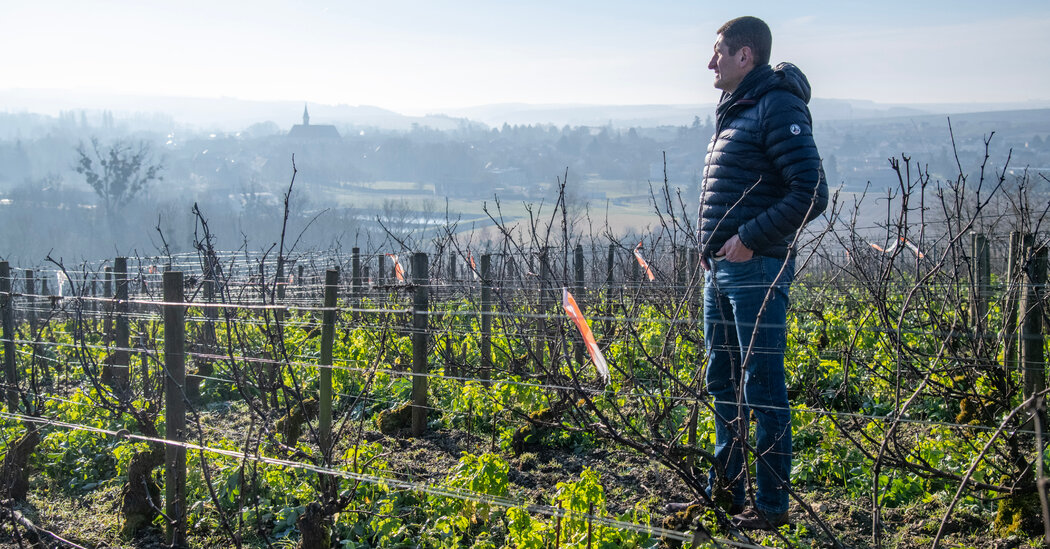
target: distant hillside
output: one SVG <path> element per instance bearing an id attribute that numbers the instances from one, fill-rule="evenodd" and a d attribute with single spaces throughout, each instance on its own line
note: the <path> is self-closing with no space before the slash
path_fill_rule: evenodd
<path id="1" fill-rule="evenodd" d="M 556 126 L 604 126 L 610 124 L 616 127 L 649 127 L 690 125 L 696 116 L 705 117 L 713 112 L 714 105 L 588 105 L 584 104 L 544 105 L 513 103 L 488 105 L 445 111 L 450 115 L 477 121 L 496 127 L 506 124 L 519 125 L 552 124 Z"/>
<path id="2" fill-rule="evenodd" d="M 703 120 L 714 113 L 715 104 L 675 105 L 597 105 L 574 104 L 562 105 L 494 104 L 446 111 L 451 115 L 481 122 L 490 126 L 539 124 L 600 126 L 611 125 L 618 128 L 637 127 L 678 126 L 691 124 L 696 116 Z M 870 101 L 814 98 L 810 104 L 814 118 L 819 121 L 878 119 L 906 116 L 936 115 L 1007 111 L 1027 109 L 1050 108 L 1050 102 L 1018 104 L 1009 103 L 995 104 L 883 104 Z"/>
<path id="3" fill-rule="evenodd" d="M 678 105 L 496 104 L 459 109 L 437 110 L 426 116 L 409 116 L 376 106 L 328 105 L 310 102 L 309 108 L 317 123 L 336 125 L 341 130 L 354 127 L 371 127 L 390 130 L 407 130 L 416 125 L 442 130 L 453 130 L 480 124 L 490 126 L 552 124 L 558 126 L 580 126 L 649 127 L 690 125 L 696 116 L 703 120 L 713 114 L 714 104 Z M 242 130 L 254 124 L 270 121 L 286 131 L 300 120 L 304 101 L 251 101 L 225 97 L 211 98 L 117 95 L 94 91 L 10 89 L 0 91 L 0 111 L 11 113 L 40 113 L 54 116 L 64 111 L 112 111 L 119 119 L 132 115 L 156 119 L 169 119 L 172 123 L 200 130 L 233 132 Z M 905 116 L 935 115 L 1050 108 L 1050 101 L 1019 104 L 879 104 L 871 101 L 815 98 L 811 105 L 815 120 L 822 121 L 878 119 Z"/>
<path id="4" fill-rule="evenodd" d="M 179 124 L 202 130 L 231 132 L 238 131 L 260 122 L 271 121 L 286 131 L 301 121 L 304 102 L 292 101 L 251 101 L 232 98 L 194 98 L 186 97 L 115 95 L 93 92 L 15 89 L 11 90 L 0 90 L 0 109 L 9 112 L 26 112 L 56 115 L 64 111 L 113 111 L 119 119 L 135 114 L 151 115 L 161 114 Z M 374 106 L 329 105 L 309 103 L 309 109 L 316 122 L 341 126 L 373 127 L 395 130 L 406 130 L 417 124 L 443 130 L 455 129 L 466 122 L 442 116 L 412 117 Z"/>
<path id="5" fill-rule="evenodd" d="M 964 103 L 924 104 L 887 104 L 864 100 L 825 99 L 815 98 L 810 104 L 814 119 L 822 121 L 836 121 L 891 118 L 898 117 L 930 115 L 952 115 L 978 113 L 1001 113 L 1005 111 L 1021 111 L 1050 108 L 1050 102 L 1006 103 Z"/>

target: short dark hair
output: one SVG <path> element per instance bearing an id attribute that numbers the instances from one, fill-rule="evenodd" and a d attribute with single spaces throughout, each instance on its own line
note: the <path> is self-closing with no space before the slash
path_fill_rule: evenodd
<path id="1" fill-rule="evenodd" d="M 734 55 L 742 47 L 746 46 L 751 49 L 755 62 L 755 66 L 761 66 L 769 63 L 772 39 L 771 32 L 767 24 L 759 18 L 750 16 L 744 16 L 727 21 L 718 29 L 717 33 L 723 35 L 723 41 L 727 47 L 730 55 Z"/>

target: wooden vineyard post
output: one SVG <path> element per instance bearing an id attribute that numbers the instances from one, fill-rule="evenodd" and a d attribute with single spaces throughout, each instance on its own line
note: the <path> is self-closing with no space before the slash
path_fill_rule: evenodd
<path id="1" fill-rule="evenodd" d="M 587 524 L 587 549 L 592 549 L 593 524 L 594 512 L 595 506 L 593 502 L 590 502 L 588 507 Z"/>
<path id="2" fill-rule="evenodd" d="M 575 250 L 574 266 L 576 283 L 576 290 L 582 297 L 585 287 L 585 275 L 586 267 L 585 262 L 584 249 L 582 244 L 578 244 Z"/>
<path id="3" fill-rule="evenodd" d="M 356 323 L 361 317 L 358 311 L 361 303 L 362 289 L 362 282 L 360 247 L 353 247 L 351 254 L 350 279 L 351 286 L 350 291 L 351 301 L 350 299 L 351 317 Z"/>
<path id="4" fill-rule="evenodd" d="M 259 293 L 260 303 L 264 305 L 266 304 L 266 292 L 267 288 L 266 279 L 266 268 L 265 263 L 260 261 L 259 266 L 259 270 L 258 289 Z"/>
<path id="5" fill-rule="evenodd" d="M 693 319 L 693 324 L 694 329 L 702 325 L 701 310 L 703 282 L 703 272 L 700 265 L 700 257 L 699 250 L 695 247 L 690 247 L 688 255 L 688 293 L 690 304 L 690 312 Z M 687 437 L 688 447 L 696 446 L 699 402 L 694 402 L 691 407 L 687 431 Z M 697 369 L 701 368 L 702 364 L 697 364 Z M 695 458 L 691 458 L 695 464 Z M 704 359 L 700 358 L 701 363 Z"/>
<path id="6" fill-rule="evenodd" d="M 671 247 L 671 252 L 674 262 L 674 295 L 675 301 L 680 301 L 689 293 L 686 287 L 687 282 L 689 279 L 689 266 L 687 252 L 685 247 L 675 245 Z"/>
<path id="7" fill-rule="evenodd" d="M 444 367 L 443 374 L 447 377 L 454 378 L 459 377 L 460 373 L 454 359 L 454 326 L 458 318 L 455 314 L 449 315 L 449 327 L 444 330 L 443 341 L 439 353 L 442 359 Z M 446 319 L 445 313 L 441 310 L 435 313 L 435 321 L 439 326 L 443 326 Z M 435 347 L 439 346 L 435 341 Z"/>
<path id="8" fill-rule="evenodd" d="M 636 288 L 640 286 L 641 282 L 641 270 L 640 265 L 636 259 L 633 261 L 631 261 L 631 278 L 632 286 Z M 636 248 L 635 251 L 641 250 L 641 248 Z"/>
<path id="9" fill-rule="evenodd" d="M 983 233 L 971 232 L 971 241 L 972 275 L 973 285 L 971 292 L 971 318 L 977 340 L 979 345 L 984 346 L 983 338 L 985 329 L 991 290 L 990 252 L 988 240 Z"/>
<path id="10" fill-rule="evenodd" d="M 151 399 L 154 393 L 152 389 L 149 371 L 149 356 L 147 348 L 147 338 L 145 330 L 140 323 L 139 341 L 140 357 L 140 367 L 142 382 L 142 396 L 145 401 Z"/>
<path id="11" fill-rule="evenodd" d="M 703 284 L 704 280 L 704 273 L 700 265 L 700 256 L 698 248 L 692 247 L 689 251 L 689 289 L 691 297 L 692 313 L 694 318 L 699 322 L 701 309 Z"/>
<path id="12" fill-rule="evenodd" d="M 129 293 L 126 257 L 116 257 L 114 263 L 113 275 L 115 282 L 115 332 L 114 349 L 111 355 L 111 360 L 109 377 L 111 386 L 118 392 L 128 391 L 130 385 L 129 362 L 130 329 L 128 316 L 129 310 Z"/>
<path id="13" fill-rule="evenodd" d="M 453 359 L 454 338 L 452 326 L 447 328 L 435 330 L 435 337 L 434 348 L 443 365 L 442 376 L 449 378 L 460 377 Z M 434 267 L 434 277 L 444 282 L 443 284 L 436 284 L 435 292 L 440 293 L 438 287 L 442 286 L 450 293 L 451 281 L 443 257 L 443 247 L 439 247 L 435 254 L 436 263 Z M 434 325 L 444 328 L 446 317 L 444 310 L 439 306 L 434 313 Z M 451 265 L 454 252 L 450 251 L 448 257 L 449 265 Z M 450 325 L 455 323 L 456 315 L 450 315 Z M 435 301 L 441 303 L 440 298 L 435 296 Z"/>
<path id="14" fill-rule="evenodd" d="M 24 284 L 26 305 L 26 318 L 29 328 L 30 339 L 36 340 L 37 330 L 37 315 L 36 306 L 37 300 L 35 296 L 35 278 L 34 271 L 27 269 L 25 272 Z M 42 368 L 45 378 L 51 378 L 50 367 L 47 360 L 40 360 L 39 364 Z M 33 357 L 35 363 L 40 354 L 40 347 L 34 340 L 33 347 Z M 69 292 L 73 292 L 72 286 Z"/>
<path id="15" fill-rule="evenodd" d="M 355 307 L 356 307 L 361 296 L 363 284 L 362 281 L 362 269 L 360 253 L 360 248 L 354 247 L 352 250 L 352 295 L 354 298 Z"/>
<path id="16" fill-rule="evenodd" d="M 492 363 L 491 348 L 491 332 L 492 290 L 491 267 L 491 254 L 482 254 L 481 259 L 480 272 L 481 280 L 481 337 L 480 346 L 481 358 L 480 362 L 481 368 L 479 374 L 486 385 L 491 378 Z"/>
<path id="17" fill-rule="evenodd" d="M 259 260 L 259 302 L 263 304 L 267 304 L 267 293 L 269 285 L 266 280 L 266 263 Z"/>
<path id="18" fill-rule="evenodd" d="M 584 264 L 584 253 L 582 244 L 577 244 L 574 255 L 574 265 L 575 285 L 573 291 L 575 299 L 582 306 L 583 300 L 585 267 Z M 581 337 L 575 336 L 574 354 L 575 362 L 581 366 L 584 362 L 584 345 Z"/>
<path id="19" fill-rule="evenodd" d="M 30 334 L 36 334 L 36 312 L 35 307 L 36 303 L 35 292 L 35 284 L 34 271 L 27 269 L 25 272 L 24 284 L 25 288 L 27 315 L 26 315 L 30 330 Z"/>
<path id="20" fill-rule="evenodd" d="M 286 294 L 286 282 L 284 274 L 284 259 L 280 256 L 277 261 L 276 274 L 276 303 L 278 307 L 274 311 L 275 319 L 279 322 L 283 322 L 285 314 L 284 301 Z"/>
<path id="21" fill-rule="evenodd" d="M 413 373 L 412 396 L 412 436 L 417 437 L 422 436 L 426 429 L 427 409 L 427 344 L 428 314 L 428 257 L 426 253 L 418 252 L 412 256 L 412 277 L 415 288 L 413 308 L 413 321 L 412 340 L 413 356 L 412 369 Z"/>
<path id="22" fill-rule="evenodd" d="M 108 345 L 113 341 L 112 320 L 113 306 L 112 300 L 113 296 L 113 280 L 112 267 L 104 267 L 103 297 L 105 298 L 104 307 L 104 312 L 103 331 L 105 344 Z"/>
<path id="23" fill-rule="evenodd" d="M 456 278 L 456 253 L 454 250 L 449 252 L 448 278 L 450 283 L 455 282 Z"/>
<path id="24" fill-rule="evenodd" d="M 1043 311 L 1041 298 L 1044 294 L 1047 277 L 1048 260 L 1046 247 L 1041 246 L 1037 248 L 1028 247 L 1024 256 L 1030 259 L 1025 275 L 1025 282 L 1021 295 L 1020 309 L 1021 313 L 1020 326 L 1020 355 L 1022 368 L 1023 394 L 1026 399 L 1043 391 L 1046 387 L 1046 378 L 1044 348 L 1044 338 L 1042 322 Z M 1032 410 L 1046 409 L 1033 403 Z M 1045 425 L 1045 416 L 1042 423 Z"/>
<path id="25" fill-rule="evenodd" d="M 324 309 L 322 317 L 321 352 L 319 379 L 319 442 L 323 456 L 330 457 L 333 394 L 332 379 L 333 350 L 335 327 L 337 297 L 339 280 L 339 271 L 335 269 L 327 269 L 326 274 L 324 292 Z"/>
<path id="26" fill-rule="evenodd" d="M 606 301 L 605 314 L 606 318 L 611 319 L 613 316 L 613 292 L 614 272 L 615 250 L 615 244 L 610 244 L 608 250 L 606 276 L 605 301 Z M 612 321 L 606 319 L 606 332 L 611 332 Z"/>
<path id="27" fill-rule="evenodd" d="M 540 249 L 539 260 L 539 278 L 540 282 L 539 311 L 535 322 L 537 335 L 535 345 L 536 366 L 534 371 L 541 372 L 546 359 L 546 349 L 548 341 L 547 325 L 544 318 L 549 312 L 550 304 L 550 277 L 551 271 L 549 263 L 549 250 L 546 246 Z"/>
<path id="28" fill-rule="evenodd" d="M 216 331 L 216 325 L 218 321 L 219 309 L 209 306 L 204 309 L 204 315 L 206 319 L 204 330 L 207 348 L 207 352 L 211 354 L 218 354 L 218 345 Z M 215 303 L 215 294 L 217 282 L 217 278 L 213 273 L 204 281 L 203 288 L 204 298 L 209 305 Z"/>
<path id="29" fill-rule="evenodd" d="M 279 389 L 284 389 L 282 366 L 281 362 L 277 360 L 270 354 L 265 351 L 263 355 L 267 360 L 266 366 L 268 367 L 271 395 L 271 404 L 274 409 L 278 409 L 278 403 L 279 399 L 278 394 Z M 258 267 L 258 287 L 260 302 L 263 306 L 267 305 L 267 299 L 266 266 L 264 261 L 260 261 Z M 264 317 L 267 315 L 267 310 L 263 309 L 262 313 Z"/>
<path id="30" fill-rule="evenodd" d="M 1005 344 L 1003 356 L 1003 365 L 1004 379 L 1009 377 L 1008 373 L 1017 366 L 1017 346 L 1018 340 L 1016 336 L 1020 285 L 1022 279 L 1021 264 L 1022 251 L 1031 244 L 1032 236 L 1023 234 L 1019 231 L 1010 231 L 1009 251 L 1006 280 L 1006 294 L 1003 307 L 1003 330 L 1002 339 Z"/>
<path id="31" fill-rule="evenodd" d="M 454 344 L 455 338 L 454 331 L 459 317 L 453 313 L 447 316 L 449 323 L 443 334 L 443 342 L 440 347 L 439 353 L 442 359 L 444 367 L 443 375 L 452 378 L 459 377 L 462 373 L 458 367 L 454 355 Z M 451 270 L 454 270 L 454 251 L 449 251 L 449 272 L 445 273 L 446 279 L 446 287 L 451 288 L 452 281 Z M 436 314 L 435 321 L 438 326 L 445 326 L 446 316 L 442 308 Z M 435 341 L 435 347 L 439 346 Z"/>
<path id="32" fill-rule="evenodd" d="M 497 275 L 503 282 L 500 284 L 501 288 L 501 295 L 506 296 L 510 295 L 514 286 L 519 285 L 519 275 L 516 266 L 514 255 L 506 252 L 500 254 L 501 260 L 501 272 Z"/>
<path id="33" fill-rule="evenodd" d="M 376 279 L 376 284 L 381 285 L 385 284 L 387 278 L 386 269 L 386 256 L 383 254 L 379 254 L 378 261 L 378 271 Z"/>
<path id="34" fill-rule="evenodd" d="M 687 445 L 690 449 L 696 445 L 698 414 L 698 404 L 694 403 L 690 408 L 690 412 L 688 420 L 687 435 Z M 690 462 L 695 462 L 695 457 L 689 457 Z"/>
<path id="35" fill-rule="evenodd" d="M 679 301 L 687 295 L 688 266 L 687 259 L 687 251 L 684 247 L 678 246 L 673 246 L 674 261 L 676 276 L 676 285 L 675 296 Z"/>
<path id="36" fill-rule="evenodd" d="M 14 303 L 12 293 L 12 285 L 10 267 L 8 261 L 1 261 L 0 266 L 0 317 L 2 317 L 5 379 L 7 385 L 6 398 L 8 412 L 12 413 L 18 409 L 18 373 L 15 360 Z"/>
<path id="37" fill-rule="evenodd" d="M 166 445 L 165 460 L 165 513 L 169 520 L 166 540 L 176 546 L 186 546 L 186 516 L 185 495 L 186 473 L 186 451 L 184 446 L 186 421 L 186 404 L 184 396 L 185 378 L 185 307 L 179 303 L 184 302 L 183 273 L 179 271 L 163 272 L 164 303 L 163 308 L 164 329 L 165 409 L 165 439 L 170 443 Z"/>

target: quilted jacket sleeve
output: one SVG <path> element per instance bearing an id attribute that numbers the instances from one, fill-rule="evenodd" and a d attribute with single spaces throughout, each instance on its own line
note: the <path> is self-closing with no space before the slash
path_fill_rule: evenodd
<path id="1" fill-rule="evenodd" d="M 782 198 L 763 212 L 740 226 L 738 233 L 743 244 L 752 250 L 761 250 L 786 238 L 790 241 L 797 230 L 825 210 L 828 200 L 828 189 L 818 152 L 812 134 L 812 122 L 807 106 L 798 96 L 785 92 L 777 91 L 765 95 L 760 106 L 764 147 L 769 161 L 780 175 L 784 185 Z"/>

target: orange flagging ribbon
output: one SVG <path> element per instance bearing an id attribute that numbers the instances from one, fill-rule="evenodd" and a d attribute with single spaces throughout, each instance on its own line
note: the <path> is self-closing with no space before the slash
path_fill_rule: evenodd
<path id="1" fill-rule="evenodd" d="M 604 357 L 598 346 L 582 312 L 571 294 L 567 288 L 563 288 L 563 307 L 578 329 L 584 341 L 586 347 L 602 379 L 607 382 L 610 378 L 608 366 Z"/>
<path id="2" fill-rule="evenodd" d="M 638 263 L 645 272 L 650 282 L 656 278 L 649 265 L 646 261 L 642 256 L 640 250 L 643 243 L 640 241 L 634 250 L 634 254 Z"/>
<path id="3" fill-rule="evenodd" d="M 479 273 L 474 259 L 472 254 L 468 249 L 468 259 L 470 267 L 473 273 L 474 279 L 477 280 L 479 279 Z"/>
<path id="4" fill-rule="evenodd" d="M 399 282 L 405 282 L 405 276 L 404 271 L 398 260 L 397 254 L 387 253 L 386 256 L 392 258 L 394 265 L 394 270 L 396 278 Z"/>

